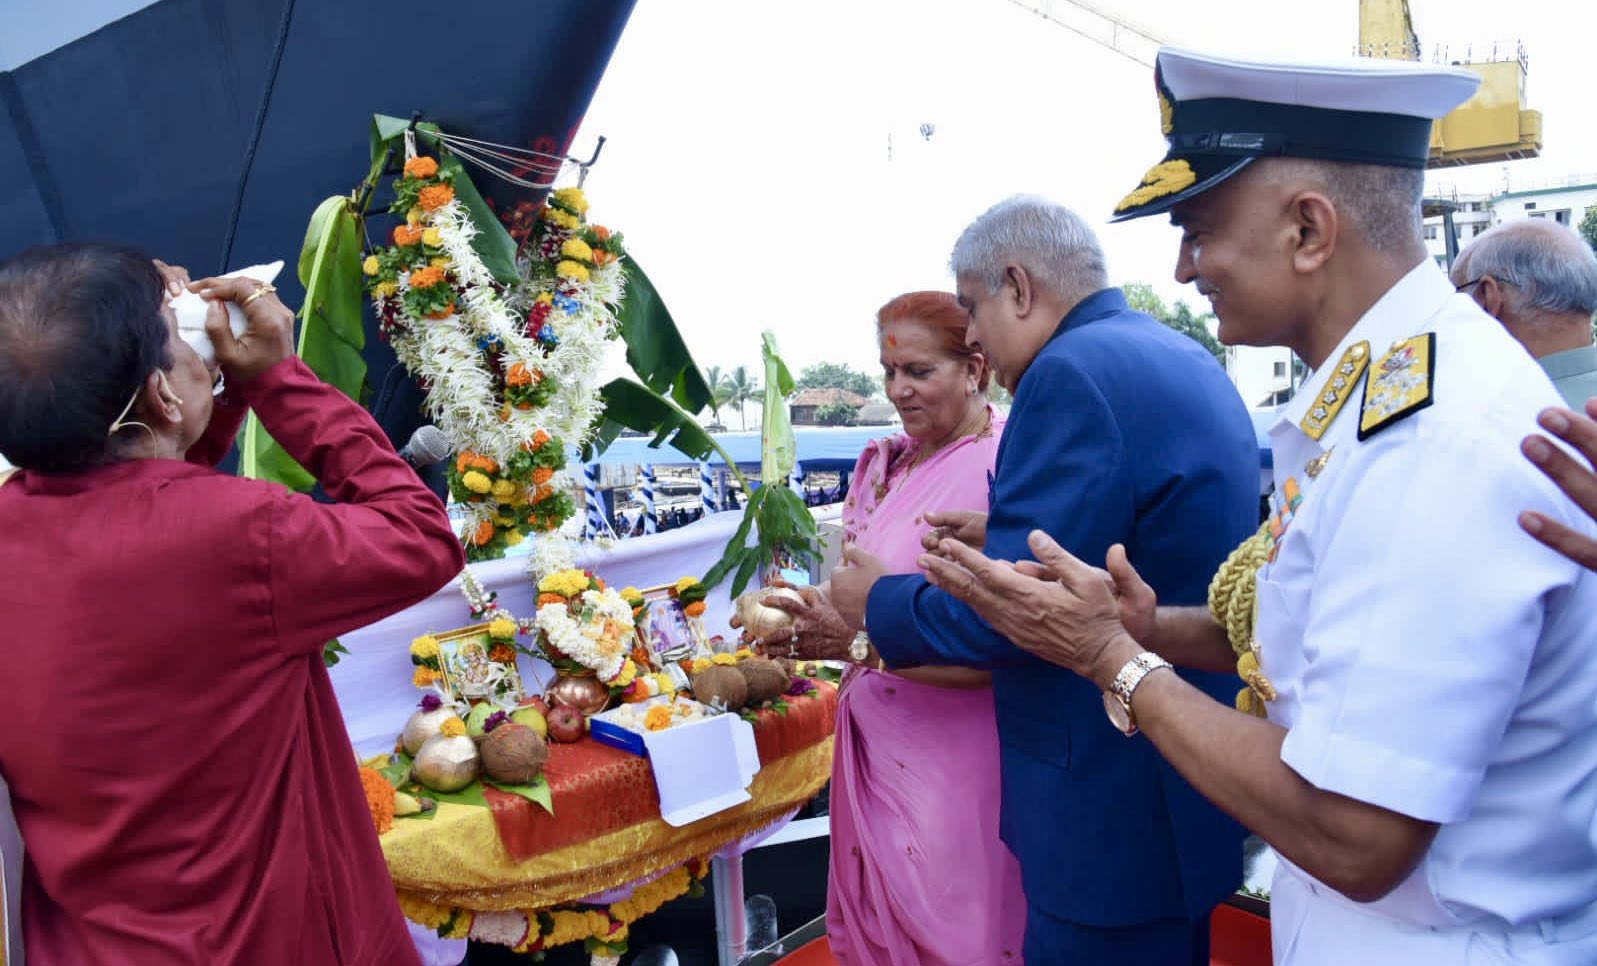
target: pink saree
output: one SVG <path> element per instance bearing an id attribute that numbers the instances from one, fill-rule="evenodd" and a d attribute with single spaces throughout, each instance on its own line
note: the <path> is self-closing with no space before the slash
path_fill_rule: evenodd
<path id="1" fill-rule="evenodd" d="M 832 953 L 845 966 L 1020 963 L 1026 910 L 1016 861 L 999 838 L 999 752 L 992 691 L 942 688 L 856 667 L 845 680 L 839 703 L 831 797 L 831 851 L 827 930 Z M 915 573 L 926 511 L 987 508 L 988 473 L 993 469 L 1002 421 L 995 413 L 991 435 L 960 439 L 909 472 L 898 471 L 917 442 L 904 434 L 870 443 L 859 457 L 843 516 L 846 539 L 884 560 L 892 572 Z"/>

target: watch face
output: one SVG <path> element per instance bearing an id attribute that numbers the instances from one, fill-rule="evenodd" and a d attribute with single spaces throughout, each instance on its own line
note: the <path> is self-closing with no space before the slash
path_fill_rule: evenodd
<path id="1" fill-rule="evenodd" d="M 1128 736 L 1134 734 L 1136 730 L 1127 709 L 1118 698 L 1111 692 L 1103 692 L 1103 699 L 1106 713 L 1110 721 L 1119 731 Z"/>
<path id="2" fill-rule="evenodd" d="M 850 659 L 856 662 L 862 662 L 869 656 L 869 639 L 863 634 L 858 634 L 853 640 L 850 645 L 849 652 Z"/>

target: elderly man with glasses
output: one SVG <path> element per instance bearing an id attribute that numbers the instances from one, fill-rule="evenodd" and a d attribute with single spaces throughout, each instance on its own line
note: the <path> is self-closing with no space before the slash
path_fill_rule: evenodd
<path id="1" fill-rule="evenodd" d="M 1597 396 L 1597 347 L 1593 343 L 1593 315 L 1597 310 L 1597 254 L 1570 228 L 1544 219 L 1525 219 L 1502 224 L 1482 234 L 1457 258 L 1451 276 L 1457 290 L 1468 294 L 1536 358 L 1569 406 L 1579 411 L 1589 397 Z"/>

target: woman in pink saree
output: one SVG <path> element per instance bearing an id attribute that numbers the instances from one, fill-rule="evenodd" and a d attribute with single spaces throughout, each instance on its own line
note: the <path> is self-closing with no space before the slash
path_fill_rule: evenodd
<path id="1" fill-rule="evenodd" d="M 846 966 L 1019 963 L 1026 914 L 1018 866 L 999 836 L 999 751 L 989 674 L 962 668 L 916 668 L 890 672 L 854 666 L 843 680 L 839 705 L 831 796 L 831 857 L 827 927 L 831 951 Z M 913 572 L 929 526 L 926 512 L 987 509 L 989 481 L 1003 421 L 984 398 L 989 376 L 983 357 L 965 345 L 966 313 L 950 293 L 917 292 L 895 298 L 878 312 L 878 333 L 886 392 L 902 418 L 905 432 L 870 443 L 857 461 L 843 515 L 845 539 L 883 560 L 895 573 Z M 827 603 L 824 588 L 801 590 L 807 605 L 793 607 L 796 633 L 853 637 Z M 785 637 L 767 642 L 772 653 L 781 654 Z"/>

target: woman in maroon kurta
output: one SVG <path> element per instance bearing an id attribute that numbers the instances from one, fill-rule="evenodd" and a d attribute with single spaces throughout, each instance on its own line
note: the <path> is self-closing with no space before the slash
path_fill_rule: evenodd
<path id="1" fill-rule="evenodd" d="M 416 961 L 374 832 L 321 652 L 326 641 L 425 598 L 459 571 L 463 560 L 443 507 L 395 452 L 368 414 L 292 357 L 292 313 L 246 278 L 196 282 L 202 295 L 243 305 L 250 328 L 235 340 L 215 303 L 208 324 L 227 389 L 213 404 L 207 367 L 179 337 L 154 267 L 136 253 L 96 246 L 58 246 L 27 252 L 0 267 L 0 452 L 22 469 L 0 488 L 0 623 L 8 676 L 0 757 L 26 850 L 23 914 L 26 953 L 33 964 L 402 964 Z M 211 469 L 251 407 L 277 442 L 320 480 L 334 506 Z"/>

